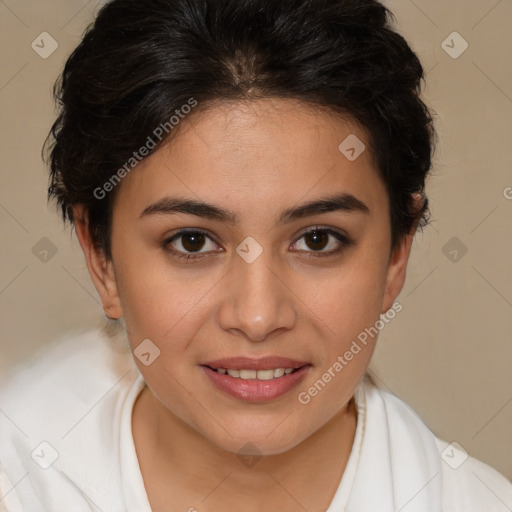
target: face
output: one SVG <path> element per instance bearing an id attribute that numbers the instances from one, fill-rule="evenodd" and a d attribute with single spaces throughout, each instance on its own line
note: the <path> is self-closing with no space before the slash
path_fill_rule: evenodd
<path id="1" fill-rule="evenodd" d="M 369 362 L 377 339 L 371 337 L 349 361 L 344 355 L 365 329 L 376 324 L 380 314 L 387 311 L 402 288 L 412 235 L 392 255 L 388 196 L 371 157 L 366 133 L 357 125 L 291 100 L 277 99 L 246 103 L 222 103 L 182 121 L 178 138 L 141 162 L 122 182 L 115 198 L 112 228 L 112 260 L 102 263 L 101 254 L 88 248 L 86 230 L 78 229 L 92 276 L 109 317 L 123 316 L 133 352 L 144 340 L 145 364 L 135 356 L 134 360 L 150 388 L 164 409 L 220 448 L 236 453 L 248 442 L 255 444 L 263 455 L 287 451 L 316 432 L 347 405 Z M 206 368 L 207 362 L 211 367 L 277 369 L 275 373 L 244 374 L 249 381 Z M 349 135 L 356 136 L 367 147 L 355 160 L 344 155 L 338 147 Z M 278 367 L 300 368 L 283 377 Z M 293 361 L 262 361 L 266 357 L 288 358 Z M 217 361 L 226 358 L 247 358 L 253 361 Z"/>

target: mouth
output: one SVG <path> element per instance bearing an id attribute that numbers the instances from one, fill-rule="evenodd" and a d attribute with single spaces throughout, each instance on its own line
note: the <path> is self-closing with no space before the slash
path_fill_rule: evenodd
<path id="1" fill-rule="evenodd" d="M 223 375 L 228 375 L 233 378 L 245 380 L 252 380 L 252 379 L 265 381 L 282 378 L 286 375 L 292 374 L 304 367 L 305 365 L 296 368 L 290 367 L 286 368 L 282 367 L 257 370 L 242 368 L 244 369 L 226 368 L 221 367 L 215 368 L 207 365 L 203 365 L 211 370 Z"/>
<path id="2" fill-rule="evenodd" d="M 270 380 L 280 378 L 293 373 L 310 363 L 306 361 L 302 361 L 290 358 L 278 356 L 267 356 L 258 358 L 242 357 L 229 357 L 206 362 L 201 365 L 223 375 L 228 375 L 234 378 L 246 380 L 256 379 L 261 380 Z"/>
<path id="3" fill-rule="evenodd" d="M 312 363 L 279 357 L 267 357 L 258 359 L 244 358 L 227 358 L 208 362 L 200 365 L 210 382 L 215 388 L 232 397 L 249 402 L 261 402 L 273 400 L 288 393 L 302 381 L 312 368 Z"/>

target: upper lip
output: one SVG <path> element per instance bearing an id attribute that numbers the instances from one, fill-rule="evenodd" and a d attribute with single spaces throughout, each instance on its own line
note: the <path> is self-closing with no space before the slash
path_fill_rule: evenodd
<path id="1" fill-rule="evenodd" d="M 261 370 L 281 368 L 299 368 L 308 364 L 308 362 L 284 357 L 274 356 L 267 356 L 259 358 L 237 357 L 231 357 L 213 360 L 202 364 L 203 366 L 207 366 L 216 369 L 220 368 L 231 369 L 240 369 Z"/>

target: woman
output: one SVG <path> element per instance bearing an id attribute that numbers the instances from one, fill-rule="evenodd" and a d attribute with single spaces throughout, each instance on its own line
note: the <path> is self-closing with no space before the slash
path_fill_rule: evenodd
<path id="1" fill-rule="evenodd" d="M 366 373 L 380 328 L 402 309 L 398 301 L 415 232 L 429 222 L 425 180 L 430 170 L 434 136 L 431 114 L 419 96 L 423 67 L 402 37 L 391 29 L 389 12 L 378 1 L 328 0 L 113 0 L 105 5 L 67 63 L 56 91 L 62 109 L 50 136 L 51 198 L 56 198 L 65 219 L 73 223 L 106 315 L 126 329 L 113 334 L 97 329 L 64 341 L 11 381 L 2 398 L 0 465 L 2 469 L 0 510 L 17 511 L 300 511 L 500 511 L 512 508 L 512 484 L 492 468 L 436 437 L 403 401 L 376 386 Z"/>

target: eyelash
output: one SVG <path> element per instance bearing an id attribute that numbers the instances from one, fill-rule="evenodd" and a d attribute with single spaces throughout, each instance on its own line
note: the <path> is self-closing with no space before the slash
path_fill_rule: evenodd
<path id="1" fill-rule="evenodd" d="M 330 228 L 323 228 L 320 226 L 316 226 L 304 232 L 298 238 L 296 243 L 305 236 L 313 232 L 318 231 L 332 236 L 338 240 L 341 244 L 339 248 L 329 251 L 306 251 L 309 255 L 305 258 L 314 258 L 330 256 L 339 253 L 345 249 L 355 245 L 354 241 L 346 235 Z M 184 235 L 189 234 L 200 234 L 204 235 L 212 241 L 215 242 L 208 234 L 207 232 L 199 228 L 182 229 L 166 240 L 162 244 L 163 249 L 171 254 L 171 256 L 180 260 L 184 259 L 188 262 L 192 262 L 195 260 L 201 259 L 206 256 L 208 252 L 195 254 L 191 253 L 182 253 L 182 252 L 169 247 L 172 242 Z"/>

